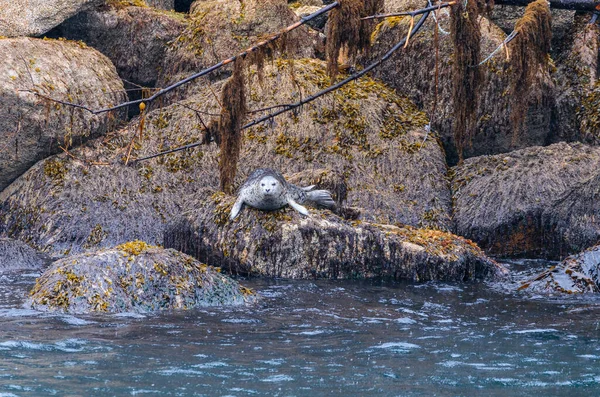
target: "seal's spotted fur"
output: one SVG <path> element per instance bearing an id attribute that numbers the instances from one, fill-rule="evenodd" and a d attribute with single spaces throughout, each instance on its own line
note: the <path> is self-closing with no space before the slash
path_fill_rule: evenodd
<path id="1" fill-rule="evenodd" d="M 327 207 L 333 207 L 335 204 L 329 192 L 325 190 L 312 190 L 316 186 L 301 188 L 285 181 L 284 177 L 278 172 L 271 169 L 256 169 L 248 178 L 239 190 L 238 198 L 232 208 L 230 218 L 233 219 L 238 215 L 242 208 L 243 204 L 262 210 L 275 210 L 283 207 L 288 204 L 303 215 L 308 215 L 308 210 L 300 204 L 311 203 L 315 205 Z"/>

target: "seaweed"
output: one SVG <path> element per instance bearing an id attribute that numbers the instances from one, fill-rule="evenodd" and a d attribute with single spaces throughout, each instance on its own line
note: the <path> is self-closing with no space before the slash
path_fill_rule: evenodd
<path id="1" fill-rule="evenodd" d="M 481 4 L 476 0 L 467 0 L 464 4 L 461 0 L 451 7 L 451 38 L 454 48 L 453 80 L 454 122 L 454 137 L 460 162 L 463 158 L 463 151 L 467 144 L 470 145 L 476 129 L 476 114 L 479 88 L 483 78 L 482 73 L 479 68 L 473 66 L 479 64 L 481 35 L 479 25 L 477 21 Z"/>
<path id="2" fill-rule="evenodd" d="M 541 65 L 548 64 L 548 54 L 550 50 L 552 34 L 551 27 L 551 15 L 549 5 L 546 0 L 537 0 L 526 7 L 523 17 L 516 22 L 515 29 L 517 35 L 510 45 L 511 92 L 513 100 L 511 116 L 515 136 L 522 131 L 530 97 L 537 101 L 541 100 L 540 94 L 535 92 L 531 89 L 536 80 L 536 75 Z"/>
<path id="3" fill-rule="evenodd" d="M 220 157 L 219 161 L 220 175 L 220 187 L 222 191 L 231 194 L 233 189 L 233 183 L 236 173 L 237 165 L 240 155 L 242 135 L 241 130 L 242 124 L 247 112 L 244 66 L 244 61 L 239 57 L 234 63 L 234 69 L 231 78 L 224 84 L 221 95 L 221 101 L 222 107 L 218 127 L 218 134 L 220 142 Z"/>

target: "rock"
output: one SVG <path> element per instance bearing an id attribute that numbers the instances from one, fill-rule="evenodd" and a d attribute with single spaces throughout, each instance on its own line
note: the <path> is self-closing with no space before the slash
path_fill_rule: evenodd
<path id="1" fill-rule="evenodd" d="M 572 31 L 565 42 L 563 54 L 555 60 L 558 69 L 554 75 L 557 88 L 553 127 L 556 131 L 556 139 L 572 141 L 580 141 L 595 145 L 600 145 L 600 116 L 598 110 L 600 106 L 600 26 L 596 24 L 589 24 L 589 14 L 576 15 L 572 28 Z"/>
<path id="2" fill-rule="evenodd" d="M 569 44 L 571 38 L 569 33 L 572 27 L 574 21 L 575 11 L 569 10 L 551 8 L 552 20 L 552 44 L 551 55 L 556 60 L 560 55 L 564 49 L 565 45 Z M 511 6 L 495 4 L 489 16 L 490 20 L 499 27 L 507 34 L 510 34 L 514 29 L 516 22 L 523 16 L 525 8 L 522 6 Z"/>
<path id="3" fill-rule="evenodd" d="M 20 241 L 7 238 L 0 238 L 0 274 L 4 272 L 17 270 L 40 269 L 51 262 L 49 258 L 43 254 L 38 252 L 30 247 L 26 244 Z"/>
<path id="4" fill-rule="evenodd" d="M 173 250 L 150 246 L 140 241 L 134 241 L 113 248 L 69 257 L 55 262 L 38 278 L 24 306 L 37 310 L 46 311 L 58 311 L 75 314 L 83 314 L 95 312 L 118 313 L 128 312 L 147 313 L 162 310 L 185 310 L 206 306 L 221 306 L 240 305 L 254 301 L 256 298 L 253 292 L 211 267 L 201 263 L 189 256 Z"/>
<path id="5" fill-rule="evenodd" d="M 502 267 L 485 256 L 476 245 L 464 239 L 445 232 L 355 221 L 345 221 L 326 210 L 310 209 L 310 216 L 304 217 L 288 207 L 272 212 L 268 212 L 247 208 L 232 222 L 227 217 L 235 199 L 218 192 L 202 202 L 197 202 L 196 209 L 174 220 L 167 228 L 164 242 L 166 247 L 175 247 L 196 257 L 218 263 L 233 273 L 256 274 L 263 276 L 305 279 L 310 278 L 362 278 L 381 277 L 419 281 L 440 280 L 467 281 L 476 278 L 501 276 L 504 272 Z"/>
<path id="6" fill-rule="evenodd" d="M 540 293 L 561 293 L 576 294 L 594 292 L 600 292 L 600 245 L 596 245 L 580 253 L 567 258 L 559 264 L 522 283 L 520 289 Z"/>
<path id="7" fill-rule="evenodd" d="M 154 88 L 167 51 L 168 44 L 178 36 L 186 28 L 186 23 L 182 16 L 175 13 L 169 13 L 146 7 L 129 7 L 103 7 L 83 12 L 64 22 L 54 33 L 59 36 L 74 40 L 80 40 L 102 52 L 114 63 L 120 76 L 124 79 L 135 84 Z"/>
<path id="8" fill-rule="evenodd" d="M 434 38 L 435 22 L 430 15 L 421 30 L 409 42 L 408 49 L 397 51 L 385 64 L 374 71 L 374 76 L 397 90 L 401 94 L 409 96 L 419 108 L 426 112 L 431 120 L 433 130 L 439 132 L 450 164 L 456 164 L 458 159 L 453 134 L 454 106 L 452 96 L 452 77 L 453 47 L 449 35 L 439 32 L 439 51 L 437 99 L 436 105 L 436 63 Z M 464 148 L 464 158 L 481 155 L 502 153 L 529 146 L 547 144 L 553 133 L 550 128 L 554 86 L 548 70 L 539 70 L 537 84 L 532 88 L 524 131 L 516 135 L 510 117 L 512 98 L 508 95 L 510 87 L 509 75 L 504 71 L 506 57 L 500 52 L 488 62 L 481 66 L 484 77 L 481 87 L 476 130 L 471 146 Z M 371 56 L 361 62 L 366 65 L 379 58 L 395 44 L 406 37 L 410 23 L 410 17 L 387 18 L 378 26 L 373 37 L 375 41 Z M 493 52 L 502 42 L 506 36 L 500 28 L 481 18 L 481 53 L 483 57 Z M 386 4 L 387 11 L 414 10 L 424 7 L 421 1 L 389 0 Z M 444 31 L 450 32 L 448 10 L 443 9 L 438 19 Z"/>
<path id="9" fill-rule="evenodd" d="M 34 92 L 53 98 L 85 105 L 96 110 L 122 102 L 126 99 L 122 83 L 110 61 L 99 53 L 81 43 L 64 41 L 19 38 L 15 39 L 0 39 L 1 67 L 3 71 L 0 75 L 0 149 L 0 191 L 39 160 L 61 151 L 61 147 L 68 149 L 80 144 L 90 137 L 97 137 L 120 121 L 122 113 L 117 112 L 94 115 L 85 111 L 53 102 L 35 94 Z"/>
<path id="10" fill-rule="evenodd" d="M 174 10 L 175 8 L 175 0 L 146 0 L 146 3 L 151 7 L 164 10 Z"/>
<path id="11" fill-rule="evenodd" d="M 211 114 L 218 114 L 219 108 L 215 94 L 221 91 L 221 81 L 205 87 L 202 93 L 173 105 L 151 111 L 144 119 L 143 142 L 139 142 L 140 118 L 133 119 L 129 126 L 71 151 L 72 157 L 62 154 L 38 163 L 0 194 L 0 233 L 26 241 L 55 257 L 116 245 L 135 239 L 142 239 L 152 244 L 161 244 L 166 223 L 186 210 L 192 209 L 195 201 L 203 198 L 204 187 L 219 189 L 218 148 L 214 143 L 127 166 L 123 164 L 128 155 L 133 159 L 203 140 L 203 124 L 211 123 Z M 423 127 L 428 121 L 411 103 L 383 85 L 368 78 L 364 78 L 327 97 L 321 98 L 298 111 L 279 116 L 272 123 L 258 125 L 244 131 L 243 145 L 235 183 L 238 187 L 254 169 L 268 165 L 289 176 L 301 172 L 310 174 L 325 187 L 331 188 L 345 207 L 359 208 L 348 216 L 377 222 L 446 229 L 450 227 L 451 198 L 443 152 L 434 134 L 427 135 Z M 294 75 L 290 74 L 291 62 L 278 60 L 265 66 L 263 85 L 259 84 L 257 75 L 252 73 L 247 103 L 251 110 L 292 102 L 329 84 L 323 61 L 297 60 L 293 63 Z M 318 174 L 321 169 L 329 170 L 325 176 Z"/>
<path id="12" fill-rule="evenodd" d="M 105 0 L 29 0 L 25 2 L 21 1 L 3 1 L 0 10 L 0 36 L 10 37 L 29 36 L 38 36 L 42 35 L 72 16 L 79 12 L 100 4 Z"/>
<path id="13" fill-rule="evenodd" d="M 300 18 L 306 17 L 315 12 L 320 10 L 323 7 L 322 4 L 319 6 L 301 6 L 296 8 L 292 8 L 295 14 Z M 326 24 L 327 20 L 327 14 L 324 14 L 308 22 L 307 25 L 315 29 L 319 30 L 323 30 Z"/>
<path id="14" fill-rule="evenodd" d="M 288 7 L 284 0 L 248 0 L 243 2 L 224 0 L 203 0 L 194 2 L 191 8 L 189 24 L 183 33 L 173 41 L 165 58 L 157 85 L 161 87 L 165 87 L 232 56 L 263 40 L 268 36 L 296 22 L 298 18 Z M 286 35 L 285 57 L 313 57 L 315 40 L 303 26 Z M 180 88 L 168 98 L 179 99 L 189 96 L 206 85 L 206 80 L 199 80 Z M 223 72 L 227 69 L 211 74 L 212 79 L 227 77 Z"/>
<path id="15" fill-rule="evenodd" d="M 600 148 L 577 143 L 571 144 L 559 143 L 545 147 L 533 147 L 501 155 L 477 157 L 467 160 L 461 165 L 454 168 L 453 188 L 455 233 L 475 241 L 490 255 L 560 259 L 593 244 L 600 238 L 598 193 L 600 158 Z"/>

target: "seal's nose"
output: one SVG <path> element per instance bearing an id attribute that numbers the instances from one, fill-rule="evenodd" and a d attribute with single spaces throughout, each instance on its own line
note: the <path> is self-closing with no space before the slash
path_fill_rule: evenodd
<path id="1" fill-rule="evenodd" d="M 264 190 L 267 192 L 269 192 L 271 190 L 267 188 L 267 189 Z"/>

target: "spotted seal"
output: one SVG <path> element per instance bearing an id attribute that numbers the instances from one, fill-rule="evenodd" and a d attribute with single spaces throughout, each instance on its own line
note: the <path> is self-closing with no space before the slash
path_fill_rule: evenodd
<path id="1" fill-rule="evenodd" d="M 230 219 L 236 219 L 244 204 L 262 210 L 275 210 L 283 207 L 288 204 L 297 211 L 304 215 L 309 215 L 308 210 L 300 204 L 309 203 L 319 206 L 332 208 L 335 204 L 329 191 L 325 190 L 313 190 L 315 185 L 302 188 L 287 182 L 279 172 L 267 168 L 256 170 L 251 174 L 240 188 L 237 199 L 231 211 Z"/>

